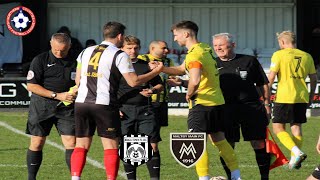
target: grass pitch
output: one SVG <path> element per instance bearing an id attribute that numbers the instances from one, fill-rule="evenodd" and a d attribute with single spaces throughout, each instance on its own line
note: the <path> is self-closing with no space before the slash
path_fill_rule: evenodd
<path id="1" fill-rule="evenodd" d="M 25 126 L 27 117 L 27 112 L 0 112 L 0 180 L 19 180 L 27 179 L 26 154 L 30 139 L 28 136 L 24 135 Z M 194 167 L 187 169 L 178 164 L 172 156 L 170 150 L 170 141 L 169 136 L 170 132 L 186 132 L 187 128 L 186 117 L 182 116 L 170 116 L 169 122 L 169 126 L 161 129 L 161 135 L 163 140 L 160 144 L 161 164 L 161 179 L 166 180 L 196 180 L 197 176 Z M 308 123 L 304 124 L 303 129 L 304 140 L 303 151 L 309 156 L 302 165 L 301 170 L 289 170 L 286 166 L 279 167 L 270 171 L 270 180 L 286 180 L 290 179 L 301 180 L 305 180 L 319 162 L 320 155 L 317 154 L 315 147 L 319 135 L 320 117 L 308 118 Z M 53 127 L 43 152 L 43 161 L 38 176 L 38 180 L 61 180 L 70 179 L 64 159 L 64 153 L 61 149 L 62 145 L 59 137 Z M 90 150 L 88 154 L 89 159 L 85 167 L 82 178 L 84 180 L 92 180 L 105 179 L 105 173 L 103 169 L 103 149 L 99 138 L 95 136 Z M 236 153 L 238 157 L 240 168 L 242 175 L 242 179 L 247 180 L 260 180 L 258 167 L 256 165 L 254 152 L 251 147 L 250 143 L 242 141 L 236 145 Z M 226 176 L 218 158 L 218 150 L 209 143 L 207 144 L 210 160 L 210 174 L 215 176 L 220 175 Z M 148 171 L 145 165 L 138 168 L 138 179 L 145 180 L 149 179 Z M 118 179 L 125 179 L 123 169 L 121 163 Z M 278 143 L 281 149 L 288 158 L 290 154 L 288 150 Z"/>

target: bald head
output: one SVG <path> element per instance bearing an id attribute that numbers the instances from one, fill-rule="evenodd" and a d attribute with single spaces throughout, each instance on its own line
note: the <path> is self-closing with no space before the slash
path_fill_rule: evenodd
<path id="1" fill-rule="evenodd" d="M 166 56 L 169 52 L 169 50 L 167 46 L 167 43 L 165 41 L 159 40 L 154 40 L 156 41 L 152 41 L 149 46 L 149 50 L 151 55 L 157 58 L 162 58 L 166 57 Z"/>

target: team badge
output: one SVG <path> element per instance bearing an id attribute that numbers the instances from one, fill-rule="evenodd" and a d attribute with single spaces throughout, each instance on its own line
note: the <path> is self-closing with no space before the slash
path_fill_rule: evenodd
<path id="1" fill-rule="evenodd" d="M 9 11 L 6 18 L 6 24 L 8 28 L 9 31 L 13 34 L 19 36 L 24 36 L 30 33 L 34 28 L 36 23 L 36 19 L 34 13 L 29 9 L 23 6 L 18 6 Z"/>
<path id="2" fill-rule="evenodd" d="M 239 74 L 240 72 L 240 77 L 244 80 L 246 80 L 248 73 L 246 70 L 240 70 Z"/>
<path id="3" fill-rule="evenodd" d="M 206 147 L 206 133 L 170 133 L 170 147 L 171 153 L 177 162 L 181 164 L 183 166 L 187 168 L 189 168 L 195 165 L 202 155 Z"/>
<path id="4" fill-rule="evenodd" d="M 136 167 L 141 165 L 147 162 L 152 158 L 153 152 L 150 142 L 149 137 L 146 135 L 124 135 L 122 139 L 119 152 L 120 159 L 126 163 L 130 164 Z"/>
<path id="5" fill-rule="evenodd" d="M 70 80 L 75 80 L 76 78 L 76 72 L 71 72 L 70 78 L 72 79 Z"/>
<path id="6" fill-rule="evenodd" d="M 33 79 L 34 75 L 34 72 L 31 70 L 29 70 L 27 76 L 27 80 L 29 80 Z"/>

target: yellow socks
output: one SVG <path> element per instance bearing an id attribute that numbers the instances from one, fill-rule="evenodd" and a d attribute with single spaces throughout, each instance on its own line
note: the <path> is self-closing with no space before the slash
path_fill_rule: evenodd
<path id="1" fill-rule="evenodd" d="M 200 177 L 209 175 L 208 169 L 209 165 L 209 161 L 207 149 L 205 149 L 203 154 L 199 160 L 196 165 L 196 171 L 198 176 Z"/>
<path id="2" fill-rule="evenodd" d="M 294 146 L 296 146 L 295 142 L 294 142 L 290 136 L 286 131 L 283 131 L 275 135 L 279 138 L 279 139 L 282 144 L 288 149 L 291 151 Z"/>
<path id="3" fill-rule="evenodd" d="M 238 164 L 236 156 L 234 150 L 228 142 L 224 139 L 224 140 L 218 142 L 214 142 L 214 144 L 218 147 L 220 156 L 223 158 L 227 166 L 230 170 L 231 172 L 238 169 Z"/>

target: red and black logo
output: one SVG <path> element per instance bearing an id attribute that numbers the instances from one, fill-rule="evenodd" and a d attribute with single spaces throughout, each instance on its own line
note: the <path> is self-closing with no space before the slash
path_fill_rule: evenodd
<path id="1" fill-rule="evenodd" d="M 13 34 L 19 36 L 24 36 L 30 33 L 34 28 L 36 23 L 36 19 L 32 11 L 29 9 L 23 6 L 19 6 L 14 8 L 7 14 L 6 23 L 8 30 Z"/>

